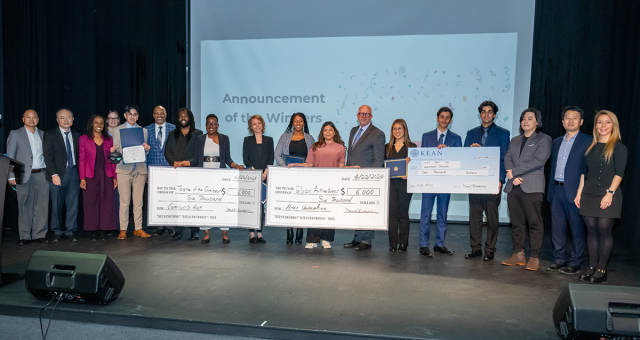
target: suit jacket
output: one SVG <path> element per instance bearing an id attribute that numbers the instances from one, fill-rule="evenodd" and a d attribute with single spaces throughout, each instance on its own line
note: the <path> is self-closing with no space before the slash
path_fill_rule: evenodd
<path id="1" fill-rule="evenodd" d="M 120 135 L 120 129 L 127 129 L 127 122 L 114 128 L 113 133 L 113 144 L 118 152 L 122 153 L 122 149 Z M 133 164 L 124 164 L 122 161 L 116 165 L 116 173 L 127 174 L 131 173 L 133 170 Z M 147 166 L 145 161 L 136 163 L 136 170 L 141 174 L 147 174 Z M 139 128 L 142 128 L 144 136 L 144 142 L 148 144 L 148 134 L 147 130 L 143 128 L 138 125 L 135 126 Z"/>
<path id="2" fill-rule="evenodd" d="M 585 163 L 585 154 L 593 139 L 591 136 L 578 131 L 571 149 L 565 166 L 564 183 L 565 194 L 568 201 L 573 202 L 577 193 L 583 168 Z M 551 165 L 551 169 L 548 188 L 547 200 L 551 202 L 554 190 L 554 180 L 559 152 L 564 135 L 553 140 L 552 144 Z"/>
<path id="3" fill-rule="evenodd" d="M 257 144 L 255 136 L 251 135 L 244 138 L 243 145 L 243 158 L 244 166 L 250 169 L 252 167 L 263 170 L 267 169 L 267 165 L 273 165 L 274 159 L 274 145 L 272 137 L 263 135 L 262 138 L 262 143 L 265 144 L 266 153 L 258 154 L 257 149 Z"/>
<path id="4" fill-rule="evenodd" d="M 187 134 L 186 137 L 187 139 L 185 159 L 179 159 L 177 154 L 178 148 L 177 150 L 178 145 L 177 142 L 181 133 L 182 135 L 181 129 L 175 129 L 169 136 L 165 145 L 164 155 L 169 165 L 173 166 L 176 161 L 189 161 L 191 165 L 198 162 L 195 158 L 196 150 L 196 145 L 197 137 L 201 136 L 203 133 L 201 130 L 197 129 L 191 133 Z"/>
<path id="5" fill-rule="evenodd" d="M 434 129 L 434 130 L 427 132 L 422 135 L 422 143 L 421 147 L 436 147 L 439 145 L 438 141 L 439 137 L 439 133 L 438 129 Z M 460 136 L 454 133 L 450 130 L 448 130 L 445 138 L 444 143 L 448 147 L 462 147 L 462 141 Z"/>
<path id="6" fill-rule="evenodd" d="M 148 142 L 150 149 L 147 158 L 147 164 L 150 166 L 170 166 L 166 159 L 164 155 L 167 140 L 170 133 L 176 129 L 175 125 L 167 122 L 165 124 L 165 128 L 162 132 L 163 142 L 161 149 L 158 145 L 158 141 L 156 137 L 156 130 L 157 124 L 154 123 L 144 128 L 148 131 Z"/>
<path id="7" fill-rule="evenodd" d="M 55 128 L 48 130 L 44 133 L 43 146 L 43 151 L 46 167 L 47 180 L 52 182 L 52 176 L 57 174 L 60 178 L 62 180 L 67 169 L 67 159 L 66 146 L 63 135 L 59 127 L 55 127 Z M 76 166 L 79 166 L 79 133 L 71 130 L 71 137 L 74 149 L 74 159 Z"/>
<path id="8" fill-rule="evenodd" d="M 82 135 L 79 139 L 79 149 L 80 153 L 79 158 L 79 174 L 80 180 L 87 178 L 93 178 L 94 174 L 96 157 L 96 147 L 93 139 L 89 139 L 87 135 Z M 105 160 L 105 169 L 108 177 L 113 177 L 115 173 L 116 164 L 111 164 L 109 160 L 110 149 L 113 145 L 113 138 L 107 140 L 103 138 L 103 142 L 102 146 Z"/>
<path id="9" fill-rule="evenodd" d="M 227 168 L 227 164 L 230 168 L 234 162 L 230 156 L 230 142 L 228 136 L 220 133 L 218 133 L 219 146 L 220 156 L 220 168 Z M 204 134 L 197 137 L 195 149 L 195 163 L 190 164 L 193 167 L 203 167 L 204 150 L 207 137 L 208 135 Z"/>
<path id="10" fill-rule="evenodd" d="M 355 137 L 360 126 L 353 127 L 350 132 L 347 155 L 347 166 L 359 165 L 361 167 L 384 167 L 385 147 L 385 134 L 379 129 L 372 124 L 370 124 L 366 131 L 362 134 L 356 144 L 357 145 L 352 146 Z"/>
<path id="11" fill-rule="evenodd" d="M 500 183 L 504 184 L 506 173 L 504 164 L 504 160 L 509 144 L 510 131 L 498 126 L 494 123 L 488 134 L 487 138 L 485 142 L 485 147 L 500 147 L 500 177 L 499 179 Z M 465 140 L 464 147 L 469 147 L 473 144 L 476 143 L 480 144 L 484 131 L 481 125 L 468 131 Z"/>
<path id="12" fill-rule="evenodd" d="M 545 185 L 544 166 L 551 153 L 551 137 L 541 132 L 534 132 L 528 139 L 521 153 L 520 151 L 524 135 L 519 135 L 513 138 L 509 144 L 509 148 L 504 159 L 504 163 L 505 169 L 512 170 L 513 178 L 508 180 L 504 188 L 504 193 L 509 193 L 513 187 L 513 181 L 519 177 L 524 181 L 520 185 L 521 189 L 526 193 L 544 193 Z"/>
<path id="13" fill-rule="evenodd" d="M 30 177 L 33 163 L 33 156 L 26 129 L 27 128 L 23 127 L 11 131 L 7 140 L 7 156 L 24 164 L 19 184 L 27 183 Z M 37 131 L 42 143 L 44 142 L 44 132 L 39 129 Z M 9 176 L 9 178 L 15 178 L 13 171 Z M 44 145 L 43 147 L 43 154 L 44 152 Z"/>

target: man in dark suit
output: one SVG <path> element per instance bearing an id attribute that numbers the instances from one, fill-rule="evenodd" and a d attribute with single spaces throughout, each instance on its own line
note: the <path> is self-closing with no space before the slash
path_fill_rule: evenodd
<path id="1" fill-rule="evenodd" d="M 19 218 L 18 223 L 20 240 L 19 244 L 24 245 L 31 240 L 36 240 L 40 243 L 49 243 L 46 239 L 48 214 L 49 185 L 46 179 L 45 164 L 43 153 L 43 147 L 44 131 L 37 129 L 39 118 L 35 110 L 26 110 L 23 115 L 24 127 L 11 131 L 7 141 L 7 156 L 24 164 L 23 172 L 19 183 L 17 183 L 15 174 L 11 172 L 9 176 L 9 183 L 16 186 Z"/>
<path id="2" fill-rule="evenodd" d="M 580 126 L 582 126 L 584 113 L 582 109 L 576 106 L 568 106 L 563 109 L 562 118 L 562 124 L 566 131 L 564 136 L 556 138 L 552 144 L 551 168 L 547 199 L 550 203 L 552 219 L 552 237 L 554 248 L 554 263 L 546 269 L 567 274 L 575 274 L 579 271 L 583 258 L 585 246 L 585 233 L 582 219 L 579 214 L 579 209 L 574 203 L 585 161 L 584 156 L 592 141 L 592 137 L 580 132 Z M 572 240 L 572 250 L 570 256 L 566 255 L 567 241 L 567 220 Z"/>
<path id="3" fill-rule="evenodd" d="M 169 135 L 175 129 L 175 125 L 170 123 L 166 122 L 167 113 L 163 106 L 156 106 L 153 111 L 154 123 L 146 127 L 148 138 L 148 143 L 150 147 L 149 153 L 147 157 L 147 166 L 170 166 L 164 155 L 166 142 Z M 165 231 L 165 227 L 158 227 L 154 235 L 162 235 Z M 169 228 L 169 235 L 173 234 L 174 228 Z"/>
<path id="4" fill-rule="evenodd" d="M 72 112 L 66 109 L 62 109 L 56 112 L 58 127 L 45 131 L 43 144 L 47 178 L 50 182 L 50 195 L 52 207 L 51 218 L 51 231 L 55 233 L 53 242 L 58 242 L 66 238 L 71 241 L 78 242 L 74 235 L 77 230 L 77 216 L 79 196 L 80 192 L 78 167 L 79 147 L 79 133 L 71 130 L 74 118 Z M 63 207 L 66 207 L 66 230 L 62 230 L 61 224 L 62 212 Z"/>
<path id="5" fill-rule="evenodd" d="M 373 167 L 384 167 L 384 160 L 385 134 L 371 123 L 372 117 L 372 109 L 367 105 L 361 105 L 356 116 L 360 125 L 352 128 L 349 139 L 346 166 Z M 370 249 L 372 240 L 375 235 L 375 231 L 369 230 L 357 230 L 354 235 L 354 239 L 349 243 L 344 244 L 344 247 L 349 248 L 353 247 L 357 251 Z"/>
<path id="6" fill-rule="evenodd" d="M 501 199 L 501 189 L 505 179 L 506 173 L 504 165 L 504 157 L 507 151 L 510 140 L 510 135 L 509 131 L 496 125 L 494 120 L 498 111 L 498 107 L 493 101 L 484 101 L 478 108 L 482 122 L 480 126 L 472 129 L 467 132 L 464 145 L 466 147 L 500 147 L 500 161 L 499 182 L 495 184 L 498 188 L 498 194 L 469 194 L 469 198 L 470 210 L 469 215 L 470 243 L 472 251 L 464 256 L 469 259 L 482 257 L 482 234 L 483 212 L 487 215 L 487 234 L 484 251 L 485 251 L 484 261 L 490 261 L 494 259 L 495 247 L 497 240 L 499 224 L 499 212 L 498 210 Z"/>
<path id="7" fill-rule="evenodd" d="M 422 193 L 422 201 L 420 225 L 420 254 L 430 257 L 432 256 L 429 246 L 431 216 L 434 204 L 437 198 L 437 227 L 436 244 L 433 251 L 451 255 L 455 252 L 447 249 L 444 243 L 447 227 L 447 214 L 451 195 L 448 193 Z M 422 147 L 436 147 L 439 149 L 446 147 L 462 147 L 462 142 L 461 137 L 448 129 L 449 126 L 452 121 L 453 113 L 451 109 L 447 107 L 441 107 L 437 113 L 437 117 L 438 127 L 431 131 L 424 133 L 422 137 Z"/>

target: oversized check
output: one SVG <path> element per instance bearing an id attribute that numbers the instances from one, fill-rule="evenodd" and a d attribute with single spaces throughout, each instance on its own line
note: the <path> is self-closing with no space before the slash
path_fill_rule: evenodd
<path id="1" fill-rule="evenodd" d="M 259 229 L 261 220 L 261 171 L 257 170 L 216 169 L 157 167 L 149 167 L 148 200 L 148 224 L 159 226 L 205 226 L 234 227 Z"/>
<path id="2" fill-rule="evenodd" d="M 388 230 L 388 207 L 389 169 L 381 168 L 365 168 L 361 169 L 343 168 L 303 168 L 297 167 L 291 168 L 270 166 L 268 170 L 268 186 L 265 219 L 265 225 L 272 226 L 301 227 L 343 229 Z"/>
<path id="3" fill-rule="evenodd" d="M 500 147 L 447 147 L 442 149 L 432 148 L 410 148 L 408 153 L 410 158 L 407 180 L 407 192 L 412 193 L 458 193 L 497 194 L 499 190 Z"/>

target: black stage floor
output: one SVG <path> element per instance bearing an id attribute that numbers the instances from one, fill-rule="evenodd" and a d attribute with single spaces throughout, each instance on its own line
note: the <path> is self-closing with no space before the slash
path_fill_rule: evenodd
<path id="1" fill-rule="evenodd" d="M 489 262 L 463 259 L 468 249 L 468 226 L 450 224 L 446 245 L 457 252 L 453 256 L 436 254 L 430 259 L 418 254 L 418 223 L 412 223 L 410 252 L 405 253 L 388 252 L 386 233 L 378 232 L 371 250 L 358 252 L 343 248 L 342 243 L 352 240 L 352 231 L 337 231 L 333 249 L 305 249 L 303 245 L 285 245 L 285 229 L 268 227 L 265 231 L 266 244 L 249 244 L 246 230 L 230 230 L 231 244 L 223 245 L 217 228 L 212 234 L 212 243 L 207 245 L 188 240 L 175 241 L 166 236 L 149 239 L 131 238 L 123 240 L 90 241 L 85 233 L 80 233 L 80 242 L 74 243 L 17 245 L 17 233 L 7 230 L 3 253 L 5 271 L 23 272 L 32 253 L 38 249 L 109 254 L 119 266 L 127 281 L 119 298 L 107 306 L 60 304 L 55 315 L 57 319 L 173 330 L 286 339 L 352 338 L 357 336 L 391 338 L 462 339 L 556 339 L 551 315 L 552 309 L 560 290 L 568 283 L 577 282 L 577 277 L 542 270 L 528 272 L 522 267 L 502 267 L 499 262 L 511 255 L 510 228 L 501 226 L 496 260 Z M 23 280 L 0 288 L 0 315 L 36 316 L 45 303 L 36 300 L 26 291 Z M 614 254 L 609 265 L 609 284 L 640 286 L 640 272 L 625 254 Z M 544 269 L 552 261 L 551 242 L 547 234 L 541 262 Z"/>

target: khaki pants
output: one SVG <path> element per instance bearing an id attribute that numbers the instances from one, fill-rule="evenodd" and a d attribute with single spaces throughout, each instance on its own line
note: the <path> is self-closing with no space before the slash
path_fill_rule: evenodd
<path id="1" fill-rule="evenodd" d="M 129 224 L 129 207 L 132 197 L 133 199 L 133 212 L 134 216 L 135 230 L 139 230 L 142 229 L 142 213 L 143 195 L 147 174 L 140 174 L 137 169 L 128 174 L 117 174 L 118 186 L 118 190 L 120 198 L 119 217 L 121 231 L 126 231 Z"/>

